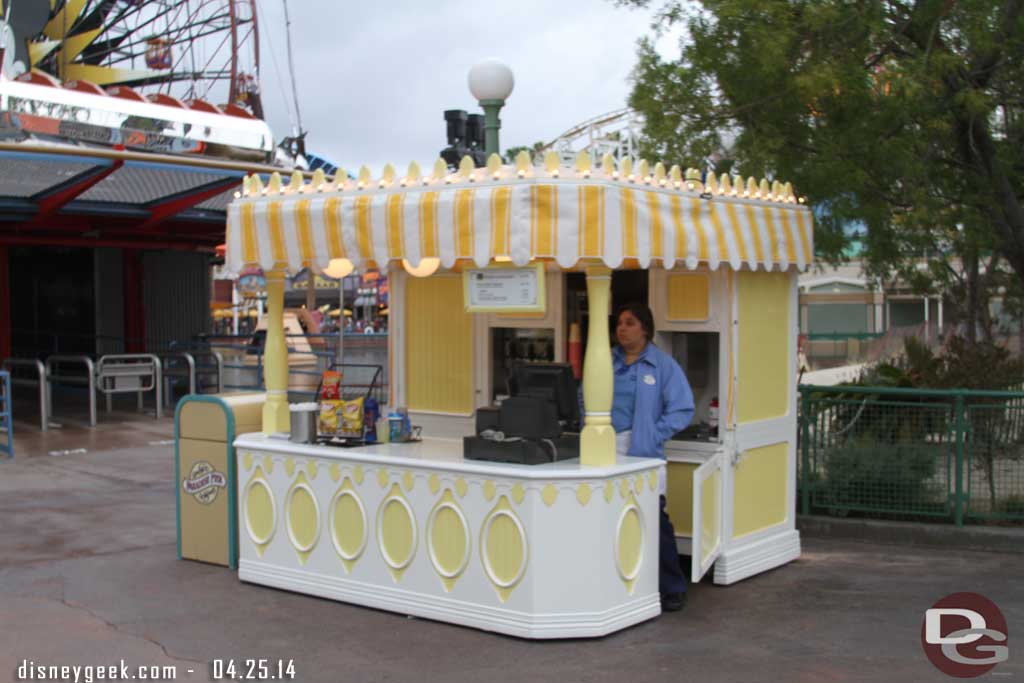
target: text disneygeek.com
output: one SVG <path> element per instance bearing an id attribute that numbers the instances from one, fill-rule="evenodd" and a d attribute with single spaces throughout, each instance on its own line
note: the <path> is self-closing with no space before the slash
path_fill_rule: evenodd
<path id="1" fill-rule="evenodd" d="M 16 681 L 72 681 L 76 683 L 91 683 L 95 681 L 116 680 L 149 680 L 160 681 L 177 679 L 178 667 L 173 665 L 157 666 L 130 666 L 122 659 L 115 665 L 89 665 L 85 666 L 69 665 L 52 665 L 42 664 L 29 660 L 23 660 L 16 670 Z M 195 669 L 190 669 L 188 673 L 195 673 Z"/>

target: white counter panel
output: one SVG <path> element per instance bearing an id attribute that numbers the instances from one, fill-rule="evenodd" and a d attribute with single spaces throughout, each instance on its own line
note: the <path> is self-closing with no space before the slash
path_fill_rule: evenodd
<path id="1" fill-rule="evenodd" d="M 527 466 L 461 460 L 461 441 L 432 439 L 413 444 L 386 444 L 350 449 L 300 445 L 252 433 L 235 440 L 239 477 L 240 576 L 243 580 L 354 603 L 531 638 L 601 636 L 660 614 L 658 575 L 658 478 L 664 476 L 664 461 L 624 457 L 609 467 L 583 467 L 576 461 Z"/>

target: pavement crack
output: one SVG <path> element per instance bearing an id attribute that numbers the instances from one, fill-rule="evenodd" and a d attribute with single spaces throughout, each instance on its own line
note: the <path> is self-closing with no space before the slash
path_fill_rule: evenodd
<path id="1" fill-rule="evenodd" d="M 65 474 L 72 472 L 80 476 L 89 477 L 99 480 L 124 486 L 143 488 L 151 486 L 160 482 L 148 482 L 94 471 L 69 465 L 64 462 L 59 465 L 52 463 L 40 463 L 39 467 Z"/>
<path id="2" fill-rule="evenodd" d="M 83 605 L 69 601 L 66 595 L 66 581 L 61 578 L 61 586 L 60 603 L 70 609 L 82 611 L 114 632 L 142 640 L 158 647 L 167 658 L 174 661 L 191 663 L 201 667 L 206 665 L 206 662 L 185 657 L 174 655 L 158 640 L 144 633 L 140 634 L 126 630 L 93 610 Z"/>
<path id="3" fill-rule="evenodd" d="M 11 561 L 7 560 L 0 561 L 0 568 L 7 569 L 31 567 L 35 565 L 95 558 L 106 557 L 144 550 L 162 546 L 174 546 L 176 542 L 161 541 L 148 545 L 136 545 L 103 552 L 79 552 L 59 557 L 45 557 L 22 561 L 15 560 Z"/>

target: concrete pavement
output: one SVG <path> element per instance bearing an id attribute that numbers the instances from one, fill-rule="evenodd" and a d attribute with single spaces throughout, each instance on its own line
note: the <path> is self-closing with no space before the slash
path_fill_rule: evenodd
<path id="1" fill-rule="evenodd" d="M 688 608 L 599 640 L 531 642 L 240 583 L 230 570 L 176 559 L 171 421 L 124 414 L 120 423 L 102 421 L 98 430 L 70 425 L 42 437 L 23 424 L 17 434 L 19 457 L 0 466 L 0 680 L 13 680 L 23 659 L 43 664 L 177 665 L 177 680 L 210 681 L 212 660 L 256 658 L 292 660 L 299 681 L 584 681 L 897 680 L 950 681 L 926 660 L 919 641 L 923 612 L 942 596 L 959 591 L 981 592 L 999 605 L 1009 624 L 1010 659 L 986 677 L 1021 681 L 1024 651 L 1014 644 L 1024 622 L 1024 590 L 1021 554 L 880 545 L 805 537 L 801 560 L 727 588 L 705 583 L 691 587 Z M 88 452 L 48 455 L 81 447 Z"/>

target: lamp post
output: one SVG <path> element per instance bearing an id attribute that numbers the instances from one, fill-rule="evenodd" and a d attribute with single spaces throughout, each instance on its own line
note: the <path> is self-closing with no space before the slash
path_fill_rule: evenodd
<path id="1" fill-rule="evenodd" d="M 514 88 L 514 77 L 510 68 L 505 64 L 495 59 L 487 59 L 477 64 L 470 69 L 468 76 L 469 89 L 485 112 L 485 155 L 499 154 L 499 134 L 500 124 L 499 113 Z"/>

